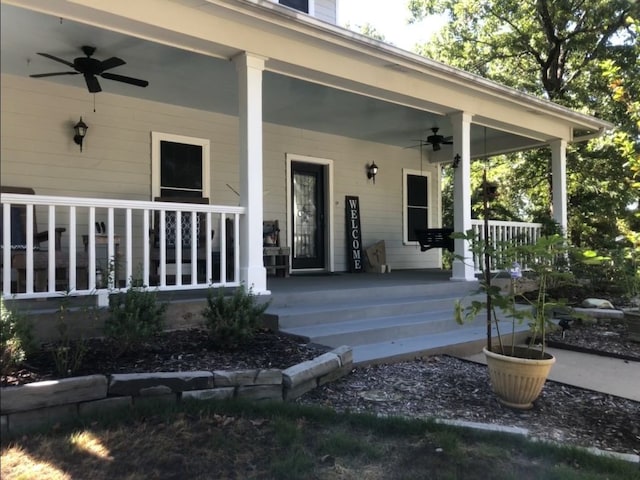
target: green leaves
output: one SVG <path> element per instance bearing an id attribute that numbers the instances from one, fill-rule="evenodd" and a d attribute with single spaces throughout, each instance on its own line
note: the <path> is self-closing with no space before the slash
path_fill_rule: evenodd
<path id="1" fill-rule="evenodd" d="M 567 157 L 567 173 L 569 232 L 573 245 L 593 248 L 612 247 L 614 238 L 620 233 L 619 221 L 623 220 L 635 230 L 640 230 L 640 210 L 627 208 L 640 198 L 640 55 L 637 41 L 639 12 L 637 2 L 622 0 L 562 1 L 542 0 L 411 0 L 408 7 L 414 21 L 431 14 L 448 14 L 450 21 L 434 40 L 418 48 L 418 53 L 477 74 L 522 91 L 551 100 L 584 113 L 594 115 L 614 123 L 617 128 L 600 139 L 569 146 Z M 544 148 L 490 159 L 489 179 L 500 184 L 501 194 L 491 205 L 493 219 L 536 221 L 550 212 L 551 190 L 550 152 Z M 474 190 L 480 183 L 479 167 L 472 167 L 472 183 Z M 449 199 L 443 202 L 446 216 L 450 210 L 452 189 L 444 190 Z M 480 216 L 479 199 L 475 195 L 472 208 L 476 218 Z"/>
<path id="2" fill-rule="evenodd" d="M 147 290 L 143 287 L 134 287 L 133 283 L 125 292 L 119 292 L 109 296 L 109 316 L 105 321 L 104 332 L 106 336 L 113 340 L 117 347 L 116 356 L 132 351 L 143 342 L 158 333 L 162 332 L 164 325 L 164 317 L 167 307 L 167 303 L 159 303 L 156 292 Z"/>
<path id="3" fill-rule="evenodd" d="M 255 296 L 250 290 L 246 291 L 244 287 L 238 287 L 231 296 L 226 296 L 223 289 L 218 289 L 217 293 L 213 290 L 209 291 L 207 298 L 207 306 L 202 312 L 204 319 L 212 341 L 217 346 L 228 349 L 232 349 L 252 338 L 259 327 L 263 315 L 270 303 L 258 303 Z"/>

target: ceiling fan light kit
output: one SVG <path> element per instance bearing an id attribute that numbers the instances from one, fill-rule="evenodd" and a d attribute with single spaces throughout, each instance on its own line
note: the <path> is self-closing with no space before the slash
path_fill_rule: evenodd
<path id="1" fill-rule="evenodd" d="M 86 56 L 76 58 L 71 62 L 49 54 L 38 52 L 39 55 L 63 64 L 73 69 L 73 71 L 56 72 L 30 75 L 33 78 L 38 78 L 67 75 L 83 75 L 89 92 L 96 93 L 103 91 L 97 78 L 99 76 L 103 78 L 128 84 L 140 87 L 144 87 L 148 86 L 148 81 L 108 72 L 106 71 L 126 64 L 125 61 L 117 57 L 111 57 L 102 61 L 92 58 L 97 48 L 90 46 L 84 46 L 80 48 Z"/>

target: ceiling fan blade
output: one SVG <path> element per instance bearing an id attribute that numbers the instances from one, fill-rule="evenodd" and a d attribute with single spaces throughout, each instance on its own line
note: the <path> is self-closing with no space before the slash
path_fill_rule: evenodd
<path id="1" fill-rule="evenodd" d="M 74 64 L 68 61 L 54 56 L 46 53 L 42 53 L 38 52 L 37 54 L 50 59 L 66 65 L 70 67 L 75 69 L 75 68 Z"/>
<path id="2" fill-rule="evenodd" d="M 145 80 L 138 79 L 126 76 L 106 72 L 101 74 L 102 77 L 107 79 L 121 82 L 141 87 L 145 87 L 148 86 L 149 82 Z"/>
<path id="3" fill-rule="evenodd" d="M 100 63 L 101 72 L 123 65 L 127 64 L 126 63 L 125 61 L 117 57 L 112 57 L 110 58 L 105 60 Z"/>
<path id="4" fill-rule="evenodd" d="M 423 147 L 429 145 L 430 145 L 430 143 L 423 140 L 412 139 L 413 142 L 417 142 L 417 143 L 402 148 L 407 149 L 412 148 Z"/>
<path id="5" fill-rule="evenodd" d="M 101 87 L 96 77 L 97 76 L 85 74 L 84 76 L 89 92 L 93 93 L 97 93 L 101 91 L 102 91 Z"/>
<path id="6" fill-rule="evenodd" d="M 73 71 L 75 72 L 57 72 L 53 73 L 35 74 L 30 75 L 30 77 L 34 78 L 38 78 L 54 76 L 69 75 L 76 75 L 80 73 L 78 72 Z"/>

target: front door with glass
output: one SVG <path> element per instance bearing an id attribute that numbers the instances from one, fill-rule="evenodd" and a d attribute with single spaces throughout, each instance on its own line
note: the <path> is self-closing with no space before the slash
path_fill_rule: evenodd
<path id="1" fill-rule="evenodd" d="M 292 172 L 291 176 L 292 186 L 292 217 L 291 221 L 293 245 L 292 252 L 292 269 L 322 269 L 326 267 L 325 235 L 325 183 L 324 166 L 319 164 L 299 162 L 292 162 L 291 166 Z"/>

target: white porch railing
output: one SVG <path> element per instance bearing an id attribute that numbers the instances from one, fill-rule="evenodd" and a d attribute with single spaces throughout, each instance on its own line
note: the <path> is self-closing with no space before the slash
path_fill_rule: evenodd
<path id="1" fill-rule="evenodd" d="M 5 298 L 40 298 L 58 296 L 65 293 L 78 296 L 95 294 L 104 297 L 108 292 L 128 287 L 131 281 L 160 290 L 180 290 L 239 285 L 239 221 L 245 210 L 241 207 L 200 204 L 79 198 L 20 194 L 1 194 L 2 212 L 2 293 Z M 46 249 L 40 249 L 34 237 L 36 229 L 49 231 Z M 18 228 L 22 228 L 23 245 L 11 245 Z M 55 240 L 55 229 L 65 228 L 58 246 Z M 170 231 L 165 212 L 172 212 L 170 223 L 181 226 Z M 15 209 L 22 209 L 22 221 L 17 217 Z M 167 238 L 167 232 L 171 233 L 171 242 Z M 232 238 L 232 246 L 226 243 Z"/>
<path id="2" fill-rule="evenodd" d="M 501 268 L 505 262 L 501 260 L 500 249 L 508 244 L 513 245 L 522 245 L 533 244 L 540 238 L 542 231 L 542 224 L 536 223 L 513 222 L 489 220 L 489 238 L 493 241 L 497 251 L 495 257 L 491 259 L 491 270 L 495 271 Z M 483 220 L 474 220 L 472 222 L 472 229 L 477 238 L 484 241 L 484 224 Z M 482 263 L 484 259 L 475 254 L 473 260 L 475 272 L 480 273 L 482 269 Z M 520 258 L 516 259 L 520 264 L 523 270 L 527 270 L 526 259 Z"/>

